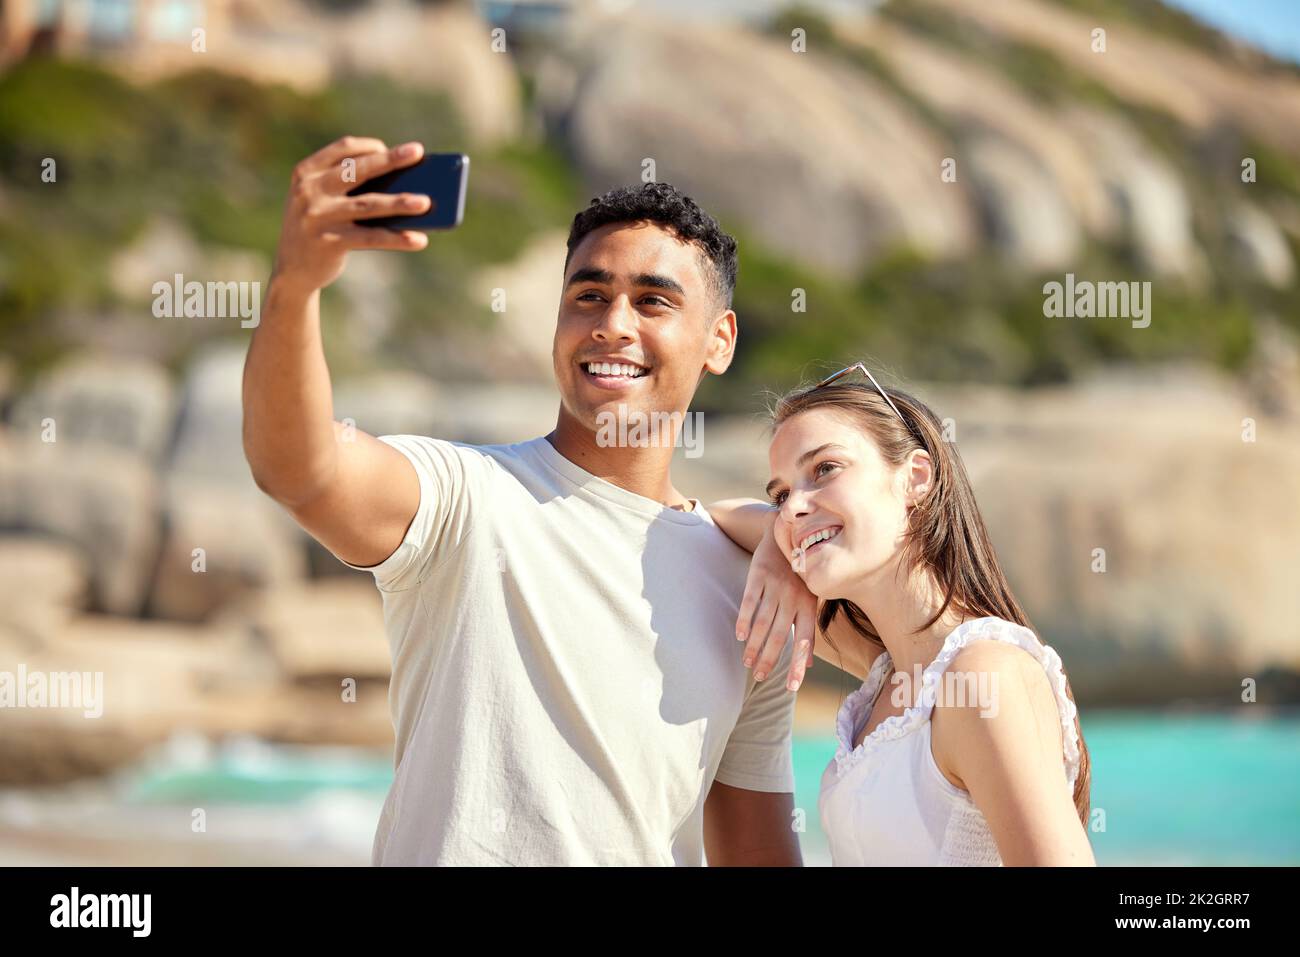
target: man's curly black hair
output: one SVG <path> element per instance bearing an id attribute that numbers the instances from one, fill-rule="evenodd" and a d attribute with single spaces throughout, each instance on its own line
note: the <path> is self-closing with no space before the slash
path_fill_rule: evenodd
<path id="1" fill-rule="evenodd" d="M 721 229 L 717 221 L 691 199 L 667 183 L 652 182 L 615 188 L 592 200 L 589 206 L 575 215 L 567 243 L 566 270 L 573 252 L 585 236 L 599 227 L 613 223 L 648 221 L 669 229 L 684 241 L 696 243 L 706 255 L 709 265 L 704 271 L 710 286 L 722 308 L 731 308 L 737 273 L 736 240 Z"/>

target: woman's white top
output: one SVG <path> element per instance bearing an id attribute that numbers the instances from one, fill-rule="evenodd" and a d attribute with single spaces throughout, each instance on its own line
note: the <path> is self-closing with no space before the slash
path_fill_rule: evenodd
<path id="1" fill-rule="evenodd" d="M 1031 630 L 992 616 L 965 622 L 950 633 L 933 662 L 923 671 L 915 705 L 885 720 L 856 747 L 852 744 L 869 716 L 890 665 L 888 652 L 879 654 L 861 688 L 847 697 L 837 716 L 837 752 L 822 777 L 818 807 L 834 865 L 863 866 L 999 866 L 1002 862 L 986 821 L 965 790 L 955 787 L 938 768 L 931 750 L 931 715 L 943 672 L 961 649 L 976 640 L 997 640 L 1020 646 L 1042 665 L 1053 687 L 1061 720 L 1066 777 L 1071 794 L 1079 772 L 1080 748 L 1075 726 L 1076 708 L 1066 693 L 1066 681 L 1059 656 L 1051 647 L 1043 645 Z"/>

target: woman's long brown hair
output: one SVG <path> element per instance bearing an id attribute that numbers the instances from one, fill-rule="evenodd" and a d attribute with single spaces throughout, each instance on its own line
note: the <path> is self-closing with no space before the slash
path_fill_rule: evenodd
<path id="1" fill-rule="evenodd" d="M 892 388 L 885 389 L 904 420 L 895 413 L 871 384 L 839 381 L 826 386 L 798 389 L 778 399 L 771 413 L 773 430 L 795 415 L 815 409 L 834 410 L 865 430 L 873 439 L 884 461 L 898 468 L 914 450 L 921 449 L 930 455 L 934 479 L 921 507 L 910 512 L 901 568 L 925 567 L 932 571 L 944 595 L 941 607 L 919 631 L 932 626 L 951 606 L 972 617 L 994 616 L 1034 630 L 1013 594 L 996 556 L 979 511 L 966 470 L 954 445 L 944 439 L 942 423 L 929 407 L 911 395 Z M 823 637 L 835 618 L 842 615 L 858 634 L 884 648 L 867 614 L 850 600 L 834 599 L 821 603 L 817 622 Z M 1091 776 L 1090 759 L 1076 710 L 1075 726 L 1080 748 L 1080 764 L 1072 798 L 1083 825 L 1088 826 Z M 1066 694 L 1075 701 L 1066 676 Z"/>

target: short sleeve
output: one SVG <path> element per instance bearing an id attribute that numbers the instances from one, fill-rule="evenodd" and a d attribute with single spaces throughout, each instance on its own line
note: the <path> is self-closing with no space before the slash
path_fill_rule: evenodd
<path id="1" fill-rule="evenodd" d="M 402 453 L 414 467 L 419 482 L 420 498 L 419 505 L 402 541 L 389 557 L 377 565 L 360 566 L 341 560 L 348 567 L 372 573 L 380 591 L 401 591 L 418 584 L 463 543 L 471 527 L 476 486 L 481 484 L 486 467 L 485 455 L 473 447 L 425 436 L 403 435 L 385 435 L 378 438 Z"/>
<path id="2" fill-rule="evenodd" d="M 793 793 L 795 788 L 792 755 L 792 731 L 796 694 L 787 690 L 786 683 L 794 642 L 790 635 L 772 674 L 760 682 L 751 680 L 740 715 L 727 743 L 715 779 L 729 786 L 753 791 Z"/>

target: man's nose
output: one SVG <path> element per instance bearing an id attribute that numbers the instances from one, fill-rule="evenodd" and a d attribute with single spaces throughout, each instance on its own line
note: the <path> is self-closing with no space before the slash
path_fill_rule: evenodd
<path id="1" fill-rule="evenodd" d="M 593 336 L 599 340 L 622 339 L 631 339 L 635 327 L 628 297 L 624 295 L 618 295 L 603 313 L 593 331 Z"/>

